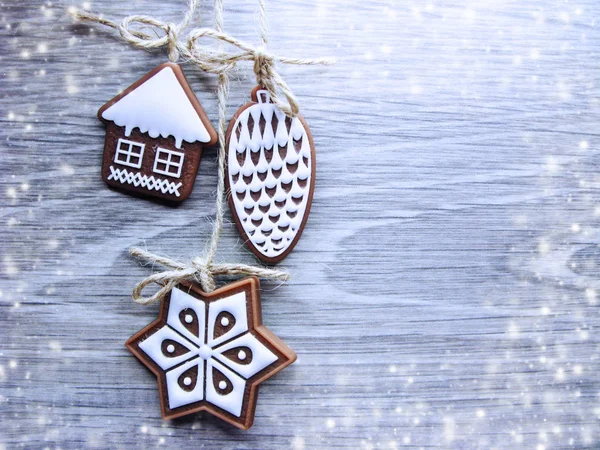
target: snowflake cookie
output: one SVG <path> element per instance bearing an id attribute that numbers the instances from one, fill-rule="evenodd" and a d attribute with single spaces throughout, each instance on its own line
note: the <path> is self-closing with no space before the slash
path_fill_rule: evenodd
<path id="1" fill-rule="evenodd" d="M 296 360 L 296 354 L 262 325 L 259 280 L 254 277 L 249 277 L 207 294 L 194 285 L 180 284 L 162 302 L 159 318 L 129 339 L 126 345 L 133 354 L 157 376 L 163 419 L 169 419 L 201 411 L 207 411 L 242 429 L 248 429 L 253 422 L 259 384 Z"/>

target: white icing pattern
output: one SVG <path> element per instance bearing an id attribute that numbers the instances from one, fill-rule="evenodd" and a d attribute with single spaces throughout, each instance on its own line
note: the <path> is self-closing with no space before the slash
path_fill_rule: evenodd
<path id="1" fill-rule="evenodd" d="M 148 133 L 153 139 L 161 135 L 164 139 L 172 135 L 175 139 L 177 148 L 181 147 L 182 141 L 193 143 L 198 141 L 204 143 L 212 141 L 209 133 L 171 67 L 165 67 L 105 110 L 101 115 L 104 119 L 112 121 L 119 126 L 125 127 L 125 133 L 127 137 L 136 126 L 143 133 Z"/>
<path id="2" fill-rule="evenodd" d="M 132 172 L 126 169 L 120 168 L 116 168 L 112 165 L 109 167 L 110 173 L 107 180 L 116 180 L 123 184 L 131 184 L 136 187 L 140 186 L 150 191 L 154 190 L 162 192 L 164 194 L 173 194 L 178 198 L 180 195 L 179 189 L 182 185 L 182 182 L 172 182 L 168 180 L 152 176 L 148 176 L 139 172 Z"/>
<path id="3" fill-rule="evenodd" d="M 260 89 L 257 93 L 258 103 L 245 109 L 238 117 L 231 131 L 228 148 L 228 174 L 235 211 L 252 245 L 267 257 L 278 257 L 293 243 L 305 216 L 310 193 L 312 177 L 312 152 L 306 129 L 298 118 L 289 118 L 269 101 L 269 93 Z"/>
<path id="4" fill-rule="evenodd" d="M 167 392 L 170 410 L 204 400 L 240 418 L 244 403 L 245 381 L 276 361 L 277 357 L 249 331 L 247 320 L 247 301 L 245 291 L 207 304 L 175 287 L 172 291 L 166 325 L 158 330 L 141 342 L 139 346 L 160 368 L 166 372 Z"/>

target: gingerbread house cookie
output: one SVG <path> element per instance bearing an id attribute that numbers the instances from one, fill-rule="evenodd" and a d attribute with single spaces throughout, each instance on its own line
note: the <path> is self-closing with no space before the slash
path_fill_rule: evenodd
<path id="1" fill-rule="evenodd" d="M 170 62 L 159 66 L 100 108 L 98 118 L 107 125 L 102 170 L 102 178 L 110 187 L 143 196 L 150 196 L 178 202 L 186 199 L 192 192 L 204 145 L 214 145 L 217 141 L 217 134 L 188 83 L 179 65 Z"/>

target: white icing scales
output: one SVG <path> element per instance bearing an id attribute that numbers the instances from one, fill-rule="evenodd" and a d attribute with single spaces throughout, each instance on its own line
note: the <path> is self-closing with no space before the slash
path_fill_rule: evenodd
<path id="1" fill-rule="evenodd" d="M 143 133 L 148 133 L 152 138 L 174 136 L 176 143 L 176 147 L 180 148 L 183 140 L 190 143 L 198 141 L 205 143 L 212 141 L 209 133 L 189 99 L 171 67 L 165 67 L 128 94 L 106 109 L 102 114 L 103 119 L 112 121 L 119 126 L 125 127 L 125 133 L 128 137 L 132 130 L 137 127 Z"/>
<path id="2" fill-rule="evenodd" d="M 206 303 L 174 287 L 172 291 L 167 320 L 167 324 L 142 341 L 139 346 L 166 374 L 167 391 L 170 410 L 204 400 L 240 418 L 244 403 L 244 394 L 247 380 L 277 360 L 276 356 L 249 331 L 247 320 L 247 301 L 245 291 L 209 303 L 207 312 Z"/>
<path id="3" fill-rule="evenodd" d="M 245 109 L 237 118 L 229 138 L 228 155 L 228 174 L 235 211 L 252 245 L 264 255 L 271 258 L 279 256 L 293 243 L 305 216 L 310 194 L 312 176 L 312 152 L 308 136 L 302 122 L 297 118 L 291 119 L 269 102 L 269 92 L 261 89 L 257 94 L 258 103 Z"/>

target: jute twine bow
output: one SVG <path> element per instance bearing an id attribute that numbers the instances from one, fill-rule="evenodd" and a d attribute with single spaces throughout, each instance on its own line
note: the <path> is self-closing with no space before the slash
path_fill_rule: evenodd
<path id="1" fill-rule="evenodd" d="M 167 47 L 169 59 L 174 63 L 181 57 L 205 71 L 218 74 L 218 136 L 219 140 L 216 215 L 211 238 L 204 257 L 195 257 L 187 264 L 137 248 L 130 249 L 131 255 L 149 262 L 161 264 L 169 269 L 149 276 L 136 285 L 132 294 L 134 301 L 141 304 L 149 304 L 162 300 L 180 281 L 197 281 L 205 292 L 212 292 L 216 287 L 214 277 L 218 275 L 249 275 L 287 281 L 290 275 L 285 271 L 239 264 L 220 264 L 214 262 L 223 225 L 225 182 L 225 155 L 226 105 L 229 79 L 228 75 L 239 61 L 254 61 L 254 70 L 258 84 L 269 91 L 272 102 L 286 114 L 293 117 L 297 116 L 299 109 L 295 96 L 275 68 L 275 62 L 304 65 L 331 64 L 329 59 L 308 60 L 282 57 L 267 53 L 267 31 L 266 10 L 264 0 L 259 0 L 259 11 L 262 45 L 256 48 L 223 33 L 223 0 L 214 0 L 215 29 L 203 28 L 193 30 L 184 43 L 179 40 L 179 36 L 189 24 L 198 8 L 199 0 L 190 0 L 188 10 L 179 24 L 167 23 L 145 15 L 133 15 L 124 18 L 120 24 L 91 13 L 71 8 L 67 12 L 76 20 L 97 23 L 118 30 L 122 38 L 135 47 L 149 49 Z M 228 53 L 221 50 L 202 49 L 196 42 L 204 37 L 211 37 L 221 44 L 226 43 L 238 48 L 240 53 Z M 145 297 L 141 294 L 145 287 L 155 282 L 162 287 L 151 296 Z M 155 36 L 130 28 L 134 23 L 154 30 Z M 281 91 L 287 100 L 288 105 L 279 99 L 277 90 Z"/>
<path id="2" fill-rule="evenodd" d="M 156 255 L 139 248 L 132 248 L 129 253 L 135 257 L 160 264 L 171 269 L 150 275 L 135 286 L 132 295 L 136 302 L 142 304 L 150 304 L 160 300 L 174 287 L 181 281 L 194 281 L 199 282 L 205 292 L 212 292 L 215 288 L 214 276 L 221 275 L 252 275 L 262 278 L 269 278 L 285 281 L 289 279 L 288 272 L 240 264 L 227 264 L 209 263 L 204 259 L 200 257 L 193 258 L 190 263 L 182 263 L 167 257 Z M 148 297 L 141 296 L 143 289 L 152 283 L 156 283 L 163 286 L 153 295 Z"/>
<path id="3" fill-rule="evenodd" d="M 193 29 L 185 41 L 179 40 L 179 35 L 187 28 L 197 9 L 199 0 L 190 0 L 189 8 L 182 21 L 178 24 L 168 23 L 146 15 L 133 15 L 126 17 L 118 23 L 89 12 L 76 9 L 69 9 L 69 13 L 75 20 L 98 23 L 117 30 L 122 38 L 133 46 L 149 50 L 167 46 L 170 61 L 176 62 L 180 57 L 209 73 L 222 74 L 232 71 L 239 61 L 253 61 L 257 83 L 269 91 L 272 102 L 288 116 L 295 117 L 299 112 L 299 106 L 295 96 L 289 86 L 276 70 L 276 62 L 297 65 L 315 65 L 332 64 L 332 60 L 327 58 L 315 59 L 303 59 L 282 57 L 266 52 L 266 25 L 261 25 L 263 46 L 255 47 L 219 30 L 208 28 Z M 198 45 L 198 40 L 207 37 L 237 47 L 241 52 L 232 53 L 207 49 Z M 154 34 L 133 29 L 134 25 L 152 29 Z M 264 0 L 261 0 L 261 23 L 265 13 Z M 215 0 L 215 13 L 220 3 L 222 12 L 222 0 Z M 288 102 L 280 101 L 279 90 Z"/>

